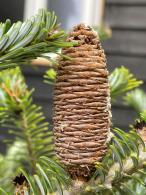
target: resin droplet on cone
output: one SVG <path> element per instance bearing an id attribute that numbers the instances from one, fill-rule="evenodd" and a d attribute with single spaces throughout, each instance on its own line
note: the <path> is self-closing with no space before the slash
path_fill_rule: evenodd
<path id="1" fill-rule="evenodd" d="M 110 99 L 108 78 L 108 74 L 105 56 L 96 33 L 90 28 L 82 24 L 75 27 L 69 35 L 68 41 L 78 41 L 79 45 L 64 49 L 62 53 L 72 58 L 71 60 L 62 60 L 59 65 L 54 95 L 54 115 L 53 119 L 54 123 L 54 130 L 56 153 L 60 160 L 66 167 L 73 179 L 78 178 L 88 179 L 93 171 L 95 170 L 95 162 L 101 161 L 107 150 L 106 142 L 108 137 L 110 126 Z"/>

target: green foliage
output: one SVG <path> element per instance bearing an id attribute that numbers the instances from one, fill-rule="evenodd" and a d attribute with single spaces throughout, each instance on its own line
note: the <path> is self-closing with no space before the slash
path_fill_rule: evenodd
<path id="1" fill-rule="evenodd" d="M 140 169 L 136 175 L 136 176 L 135 180 L 133 177 L 128 183 L 128 185 L 133 192 L 136 192 L 136 195 L 146 195 L 146 185 L 145 187 L 146 180 L 146 176 L 145 169 L 141 169 L 141 171 Z"/>
<path id="2" fill-rule="evenodd" d="M 26 195 L 43 195 L 50 194 L 54 193 L 63 194 L 63 191 L 65 188 L 68 189 L 71 181 L 68 175 L 60 165 L 58 164 L 53 160 L 47 157 L 43 156 L 38 160 L 38 161 L 36 164 L 36 169 L 33 175 L 31 173 L 27 173 L 24 169 L 20 168 L 19 169 L 17 172 L 18 176 L 17 177 L 17 181 L 13 178 L 15 180 L 15 184 L 16 186 L 20 186 L 18 182 L 17 184 L 19 177 L 20 173 L 25 177 L 25 181 L 24 181 L 27 185 L 28 186 L 23 188 L 23 182 L 21 188 L 22 189 L 23 189 Z M 5 177 L 7 183 L 6 188 L 3 184 L 3 188 L 0 188 L 0 194 L 2 193 L 11 195 L 15 190 L 13 185 L 12 184 L 12 179 L 11 177 L 11 182 L 8 183 L 7 179 L 9 178 Z M 20 164 L 16 164 L 17 167 Z M 13 175 L 14 177 L 14 173 L 10 173 Z"/>
<path id="3" fill-rule="evenodd" d="M 112 36 L 112 32 L 110 28 L 103 26 L 105 25 L 100 25 L 102 26 L 96 27 L 96 26 L 92 28 L 98 33 L 98 34 L 101 41 L 108 39 Z"/>
<path id="4" fill-rule="evenodd" d="M 39 195 L 40 193 L 43 195 L 49 194 L 55 192 L 57 193 L 57 190 L 59 194 L 63 194 L 63 186 L 69 186 L 70 180 L 69 176 L 67 174 L 61 166 L 59 165 L 54 161 L 46 157 L 42 156 L 39 160 L 39 161 L 36 165 L 36 171 L 34 175 L 32 176 L 21 169 L 20 172 L 22 172 L 26 179 L 29 185 L 29 187 L 27 191 L 28 195 Z"/>
<path id="5" fill-rule="evenodd" d="M 15 140 L 26 144 L 27 155 L 25 159 L 26 159 L 26 163 L 33 172 L 36 168 L 35 165 L 38 158 L 43 155 L 46 155 L 50 157 L 53 155 L 52 133 L 48 129 L 48 122 L 46 122 L 42 112 L 41 108 L 33 103 L 31 95 L 33 90 L 29 91 L 19 68 L 8 70 L 4 70 L 0 72 L 0 102 L 1 100 L 0 109 L 0 123 L 9 129 L 9 133 L 15 135 Z"/>
<path id="6" fill-rule="evenodd" d="M 111 134 L 111 139 L 108 146 L 109 150 L 104 158 L 102 162 L 98 162 L 95 164 L 96 170 L 90 181 L 84 184 L 79 190 L 79 194 L 93 194 L 91 193 L 100 194 L 108 194 L 106 195 L 115 194 L 134 194 L 132 195 L 139 194 L 138 191 L 144 191 L 145 187 L 145 170 L 144 172 L 146 158 L 145 145 L 143 141 L 140 137 L 135 130 L 131 130 L 131 131 L 127 133 L 117 128 L 115 128 Z M 64 185 L 68 185 L 69 178 L 64 170 L 57 165 L 51 160 L 45 157 L 41 157 L 41 161 L 43 159 L 47 167 L 42 167 L 42 162 L 37 164 L 36 174 L 32 176 L 24 171 L 22 169 L 21 171 L 25 176 L 30 186 L 29 191 L 28 189 L 28 194 L 34 194 L 38 195 L 41 191 L 41 194 L 50 194 L 51 192 L 55 192 L 59 190 L 59 194 L 63 194 L 64 190 Z M 49 169 L 53 162 L 53 169 L 55 172 Z M 51 179 L 49 171 L 54 178 L 55 179 Z M 52 183 L 48 183 L 48 179 L 50 179 Z M 57 183 L 53 183 L 57 179 Z M 58 169 L 54 169 L 54 165 L 56 168 Z M 58 185 L 59 189 L 57 189 Z"/>
<path id="7" fill-rule="evenodd" d="M 143 90 L 139 89 L 135 89 L 135 90 L 128 93 L 124 98 L 125 101 L 128 106 L 130 106 L 135 109 L 137 113 L 144 112 L 146 109 L 146 94 Z"/>
<path id="8" fill-rule="evenodd" d="M 101 163 L 96 163 L 96 171 L 90 183 L 85 186 L 85 191 L 89 192 L 93 192 L 99 194 L 130 194 L 128 193 L 134 194 L 132 195 L 137 194 L 137 191 L 134 191 L 132 184 L 133 184 L 133 181 L 139 184 L 141 188 L 141 189 L 145 188 L 144 180 L 145 178 L 145 174 L 143 170 L 145 166 L 146 154 L 145 150 L 145 145 L 142 140 L 140 136 L 133 130 L 127 133 L 121 130 L 116 128 L 117 129 L 113 129 L 113 133 L 115 133 L 111 135 L 111 140 L 109 144 L 109 150 Z M 139 177 L 140 172 L 142 175 L 142 177 Z M 94 181 L 93 179 L 94 177 L 95 179 Z"/>
<path id="9" fill-rule="evenodd" d="M 11 195 L 5 191 L 5 190 L 0 187 L 0 193 L 3 195 Z"/>
<path id="10" fill-rule="evenodd" d="M 44 82 L 48 84 L 54 84 L 54 82 L 56 78 L 56 71 L 52 68 L 51 68 L 47 70 L 44 76 Z"/>
<path id="11" fill-rule="evenodd" d="M 64 41 L 66 36 L 66 35 L 63 31 L 59 29 L 59 25 L 57 22 L 57 17 L 54 13 L 54 12 L 51 13 L 44 10 L 40 10 L 38 14 L 36 16 L 32 17 L 24 22 L 19 21 L 11 25 L 11 21 L 7 19 L 5 23 L 0 23 L 0 69 L 16 66 L 16 65 L 33 59 L 40 56 L 45 56 L 42 54 L 47 53 L 58 53 L 59 49 L 63 47 L 68 47 L 73 45 L 73 43 Z"/>
<path id="12" fill-rule="evenodd" d="M 0 107 L 0 123 L 9 129 L 12 129 L 8 132 L 15 135 L 14 141 L 16 140 L 9 148 L 6 156 L 1 156 L 0 161 L 0 184 L 6 191 L 10 193 L 14 191 L 14 187 L 12 184 L 12 179 L 17 172 L 18 167 L 23 167 L 21 171 L 27 179 L 29 186 L 28 193 L 36 195 L 40 193 L 44 194 L 49 193 L 55 191 L 60 191 L 62 193 L 64 184 L 69 182 L 69 178 L 63 168 L 54 161 L 48 157 L 54 156 L 53 149 L 52 137 L 52 133 L 48 129 L 48 123 L 46 122 L 40 107 L 36 106 L 32 101 L 32 91 L 29 91 L 19 68 L 7 70 L 0 71 L 0 98 L 1 102 Z M 29 175 L 23 170 L 25 169 L 29 170 Z M 40 157 L 44 155 L 47 157 Z M 9 144 L 11 143 L 9 140 Z"/>
<path id="13" fill-rule="evenodd" d="M 9 147 L 7 152 L 5 156 L 4 155 L 0 155 L 0 186 L 3 186 L 3 188 L 10 192 L 14 191 L 14 187 L 12 183 L 13 176 L 14 177 L 17 173 L 17 171 L 16 171 L 19 166 L 22 166 L 22 162 L 24 162 L 26 161 L 27 153 L 26 147 L 26 143 L 20 142 L 21 141 L 16 141 L 11 145 L 13 146 Z M 20 149 L 21 147 L 21 151 Z"/>
<path id="14" fill-rule="evenodd" d="M 137 80 L 132 73 L 130 73 L 128 69 L 122 66 L 123 67 L 117 68 L 110 74 L 109 79 L 111 91 L 111 96 L 113 101 L 114 100 L 119 96 L 121 96 L 127 92 L 137 87 L 141 84 L 142 84 L 142 81 Z"/>
<path id="15" fill-rule="evenodd" d="M 146 110 L 144 110 L 144 111 L 140 113 L 140 118 L 144 121 L 146 122 Z"/>

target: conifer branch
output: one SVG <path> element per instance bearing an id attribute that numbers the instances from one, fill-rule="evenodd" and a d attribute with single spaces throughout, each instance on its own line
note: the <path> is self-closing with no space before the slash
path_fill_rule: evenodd
<path id="1" fill-rule="evenodd" d="M 23 167 L 23 163 L 21 163 L 26 161 L 27 152 L 26 145 L 26 143 L 25 142 L 15 141 L 10 147 L 9 146 L 5 155 L 0 155 L 0 186 L 1 186 L 8 191 L 6 192 L 10 192 L 14 191 L 14 187 L 12 181 L 13 177 L 17 174 L 17 170 L 19 166 Z M 21 151 L 20 149 L 21 147 Z"/>
<path id="2" fill-rule="evenodd" d="M 144 112 L 146 109 L 146 93 L 141 89 L 136 89 L 128 93 L 127 94 L 124 98 L 126 105 L 130 106 L 131 107 L 138 113 Z"/>
<path id="3" fill-rule="evenodd" d="M 69 47 L 73 45 L 73 43 L 65 41 L 66 34 L 61 30 L 59 29 L 59 25 L 57 22 L 57 17 L 54 13 L 54 12 L 51 13 L 46 11 L 42 9 L 43 10 L 39 10 L 38 14 L 33 17 L 32 17 L 24 22 L 19 21 L 11 25 L 11 21 L 7 19 L 5 23 L 0 23 L 0 69 L 8 68 L 9 67 L 13 67 L 17 65 L 31 60 L 37 57 L 43 57 L 45 52 L 46 53 L 58 53 L 61 47 Z M 48 58 L 49 60 L 49 55 Z"/>
<path id="4" fill-rule="evenodd" d="M 128 69 L 123 66 L 119 68 L 117 68 L 110 74 L 109 78 L 110 86 L 111 96 L 112 100 L 114 100 L 118 97 L 123 95 L 127 92 L 137 87 L 143 83 L 141 80 L 137 80 L 134 76 Z"/>
<path id="5" fill-rule="evenodd" d="M 15 139 L 25 143 L 26 145 L 27 155 L 25 160 L 29 165 L 32 171 L 34 171 L 37 160 L 41 155 L 46 155 L 50 157 L 53 155 L 52 144 L 52 132 L 49 131 L 48 126 L 48 122 L 46 122 L 40 107 L 33 104 L 31 95 L 33 91 L 29 91 L 19 68 L 14 68 L 16 69 L 6 70 L 0 72 L 0 98 L 1 102 L 0 109 L 0 123 L 4 126 L 11 130 L 8 132 L 15 135 Z"/>
<path id="6" fill-rule="evenodd" d="M 107 154 L 101 163 L 97 163 L 96 168 L 98 169 L 97 170 L 93 177 L 87 185 L 86 185 L 84 190 L 88 192 L 97 192 L 102 194 L 106 193 L 110 194 L 115 193 L 127 193 L 127 190 L 132 191 L 132 186 L 128 183 L 132 181 L 132 180 L 136 181 L 142 185 L 144 185 L 144 181 L 139 176 L 140 172 L 144 177 L 146 175 L 143 171 L 144 167 L 145 169 L 146 155 L 145 148 L 145 144 L 139 135 L 133 130 L 127 133 L 124 132 L 119 129 L 115 129 L 114 132 L 116 135 L 112 134 L 111 137 L 111 141 L 109 144 L 109 150 Z"/>

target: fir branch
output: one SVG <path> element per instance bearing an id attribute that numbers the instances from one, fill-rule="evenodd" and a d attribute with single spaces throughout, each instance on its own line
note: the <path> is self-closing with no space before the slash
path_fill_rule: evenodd
<path id="1" fill-rule="evenodd" d="M 19 21 L 11 25 L 11 21 L 7 19 L 5 23 L 0 23 L 0 69 L 16 66 L 18 64 L 20 64 L 31 60 L 37 57 L 41 57 L 46 53 L 58 53 L 61 48 L 64 47 L 69 47 L 73 45 L 73 43 L 69 42 L 65 42 L 66 35 L 63 31 L 59 29 L 59 25 L 57 22 L 57 16 L 53 13 L 55 12 L 50 13 L 42 9 L 40 10 L 39 10 L 38 14 L 33 17 L 32 17 L 24 22 Z"/>
<path id="2" fill-rule="evenodd" d="M 52 68 L 51 68 L 47 70 L 44 76 L 44 82 L 47 84 L 52 84 L 50 85 L 54 84 L 54 82 L 56 78 L 56 71 Z"/>
<path id="3" fill-rule="evenodd" d="M 53 155 L 52 134 L 48 129 L 48 123 L 46 122 L 40 107 L 36 106 L 32 101 L 32 96 L 31 98 L 32 91 L 29 91 L 19 68 L 8 70 L 0 71 L 0 98 L 1 102 L 0 107 L 0 123 L 12 131 L 9 132 L 15 135 L 15 140 L 18 140 L 26 144 L 27 153 L 26 160 L 29 164 L 32 171 L 35 171 L 35 165 L 39 156 L 46 155 L 50 157 Z"/>
<path id="4" fill-rule="evenodd" d="M 98 33 L 99 37 L 100 40 L 103 41 L 107 39 L 111 38 L 112 34 L 112 30 L 104 25 L 102 25 L 98 27 L 96 26 L 94 26 L 93 29 Z"/>
<path id="5" fill-rule="evenodd" d="M 135 89 L 135 90 L 128 93 L 127 94 L 124 98 L 126 105 L 127 105 L 131 107 L 138 113 L 144 112 L 146 109 L 146 93 L 141 89 Z"/>
<path id="6" fill-rule="evenodd" d="M 0 186 L 1 186 L 8 191 L 6 192 L 10 192 L 14 191 L 14 187 L 12 183 L 12 181 L 13 177 L 17 174 L 17 170 L 19 166 L 22 166 L 23 168 L 23 163 L 26 162 L 26 157 L 28 154 L 27 155 L 26 144 L 24 142 L 16 141 L 8 148 L 6 155 L 0 155 Z M 21 147 L 21 151 L 20 149 Z"/>
<path id="7" fill-rule="evenodd" d="M 145 148 L 145 144 L 139 135 L 133 130 L 132 130 L 128 133 L 123 132 L 119 129 L 115 129 L 114 132 L 116 135 L 112 134 L 111 136 L 111 140 L 109 144 L 109 150 L 107 154 L 101 163 L 97 163 L 96 166 L 97 170 L 89 182 L 82 187 L 82 190 L 87 192 L 91 192 L 103 194 L 124 193 L 125 189 L 127 193 L 127 190 L 132 191 L 132 190 L 131 186 L 127 184 L 132 180 L 137 181 L 138 179 L 141 184 L 144 184 L 143 180 L 139 177 L 139 173 L 145 168 L 146 157 L 146 153 L 144 149 Z M 126 186 L 125 188 L 123 187 Z"/>
<path id="8" fill-rule="evenodd" d="M 61 166 L 54 161 L 46 157 L 42 156 L 36 165 L 36 171 L 34 175 L 29 174 L 25 171 L 22 169 L 20 169 L 20 171 L 25 177 L 28 184 L 28 186 L 27 190 L 25 189 L 28 195 L 37 195 L 41 194 L 44 195 L 53 193 L 63 195 L 64 186 L 69 187 L 70 181 L 70 179 L 68 175 Z"/>
<path id="9" fill-rule="evenodd" d="M 124 95 L 127 92 L 137 87 L 143 83 L 142 81 L 136 79 L 132 73 L 130 73 L 128 69 L 123 66 L 121 68 L 117 68 L 110 74 L 109 79 L 111 91 L 111 96 L 113 101 L 114 100 L 119 96 L 120 96 Z"/>

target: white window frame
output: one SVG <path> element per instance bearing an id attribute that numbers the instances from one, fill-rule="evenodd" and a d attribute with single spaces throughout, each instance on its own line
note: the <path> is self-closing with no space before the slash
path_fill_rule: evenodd
<path id="1" fill-rule="evenodd" d="M 104 7 L 105 0 L 86 0 L 82 1 L 78 0 L 78 5 L 76 6 L 80 5 L 82 7 L 81 16 L 81 21 L 78 22 L 83 22 L 90 25 L 94 26 L 98 26 L 102 24 L 103 17 Z M 54 1 L 52 0 L 25 0 L 24 13 L 24 19 L 28 18 L 37 13 L 39 8 L 44 8 L 46 9 L 49 4 L 49 1 Z M 65 2 L 70 1 L 68 0 Z"/>
<path id="2" fill-rule="evenodd" d="M 32 16 L 36 14 L 40 8 L 42 8 L 46 9 L 47 7 L 47 0 L 25 0 L 24 9 L 24 19 L 30 18 Z"/>
<path id="3" fill-rule="evenodd" d="M 102 24 L 103 20 L 104 6 L 104 2 L 105 4 L 104 0 L 84 0 L 84 2 L 83 6 L 84 6 L 83 10 L 84 10 L 82 18 L 83 18 L 84 22 L 90 25 L 94 26 L 98 26 Z"/>

